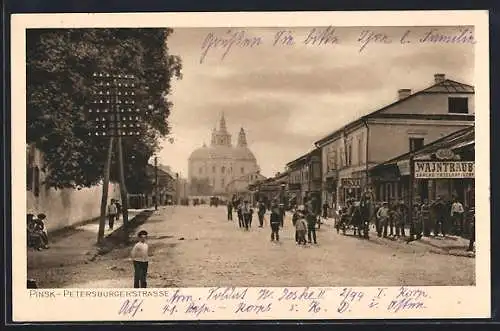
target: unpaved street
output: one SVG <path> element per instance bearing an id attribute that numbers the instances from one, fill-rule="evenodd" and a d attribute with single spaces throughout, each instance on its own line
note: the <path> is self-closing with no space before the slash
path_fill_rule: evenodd
<path id="1" fill-rule="evenodd" d="M 265 228 L 258 228 L 255 219 L 249 232 L 238 229 L 237 221 L 227 221 L 225 208 L 204 206 L 192 207 L 176 206 L 162 209 L 150 217 L 148 221 L 137 230 L 146 229 L 150 235 L 149 243 L 152 256 L 149 268 L 148 287 L 262 286 L 361 286 L 434 285 L 474 285 L 474 258 L 433 253 L 429 245 L 419 242 L 405 243 L 372 237 L 369 241 L 337 234 L 330 223 L 322 226 L 318 233 L 318 244 L 301 247 L 295 244 L 291 218 L 288 214 L 279 244 L 271 242 L 267 215 Z M 120 247 L 92 262 L 76 259 L 61 266 L 52 265 L 49 272 L 42 267 L 32 267 L 28 274 L 38 279 L 42 287 L 132 287 L 133 268 L 129 259 L 130 247 Z M 50 250 L 39 253 L 51 254 Z"/>

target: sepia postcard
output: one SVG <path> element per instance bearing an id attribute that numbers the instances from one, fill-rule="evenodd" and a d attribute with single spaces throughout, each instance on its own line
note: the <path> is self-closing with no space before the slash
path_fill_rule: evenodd
<path id="1" fill-rule="evenodd" d="M 490 317 L 489 108 L 488 15 L 487 11 L 454 11 L 368 12 L 23 14 L 12 15 L 11 41 L 12 159 L 12 318 L 14 322 L 122 321 L 482 318 Z"/>

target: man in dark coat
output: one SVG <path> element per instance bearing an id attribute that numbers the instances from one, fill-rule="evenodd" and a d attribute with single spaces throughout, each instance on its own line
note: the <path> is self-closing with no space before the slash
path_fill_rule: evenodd
<path id="1" fill-rule="evenodd" d="M 275 241 L 273 240 L 279 241 L 279 237 L 280 219 L 281 212 L 277 203 L 274 199 L 271 205 L 271 209 L 270 224 L 272 232 L 271 233 L 271 241 Z"/>
<path id="2" fill-rule="evenodd" d="M 317 244 L 316 231 L 317 216 L 315 208 L 315 200 L 314 198 L 307 200 L 305 214 L 306 212 L 306 219 L 308 227 L 308 242 L 310 243 L 314 242 L 314 244 Z"/>
<path id="3" fill-rule="evenodd" d="M 232 221 L 232 215 L 233 203 L 232 201 L 228 201 L 227 204 L 227 213 L 228 221 Z"/>
<path id="4" fill-rule="evenodd" d="M 262 229 L 264 221 L 264 216 L 266 212 L 266 207 L 263 201 L 260 201 L 258 205 L 258 209 L 259 227 L 261 227 Z"/>

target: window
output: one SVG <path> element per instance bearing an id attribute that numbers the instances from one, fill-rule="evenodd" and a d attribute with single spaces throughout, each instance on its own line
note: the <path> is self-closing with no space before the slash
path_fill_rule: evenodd
<path id="1" fill-rule="evenodd" d="M 221 173 L 224 174 L 225 172 L 225 168 L 223 165 L 221 168 Z"/>
<path id="2" fill-rule="evenodd" d="M 241 169 L 241 174 L 244 174 L 244 167 L 241 167 L 240 171 Z"/>
<path id="3" fill-rule="evenodd" d="M 203 168 L 199 168 L 199 174 L 202 174 L 203 172 Z"/>
<path id="4" fill-rule="evenodd" d="M 468 98 L 464 97 L 452 97 L 448 98 L 448 111 L 449 113 L 462 114 L 467 114 L 469 113 L 468 106 Z"/>
<path id="5" fill-rule="evenodd" d="M 363 150 L 362 146 L 363 142 L 363 135 L 361 135 L 358 139 L 358 147 L 357 152 L 358 150 L 358 164 L 360 164 L 360 166 L 363 162 L 363 155 L 362 150 Z"/>
<path id="6" fill-rule="evenodd" d="M 418 150 L 424 146 L 424 138 L 409 138 L 409 151 L 412 152 Z"/>
<path id="7" fill-rule="evenodd" d="M 216 171 L 216 167 L 214 166 L 212 168 L 214 174 Z"/>
<path id="8" fill-rule="evenodd" d="M 222 178 L 221 181 L 221 186 L 224 187 L 225 183 L 224 178 Z"/>
<path id="9" fill-rule="evenodd" d="M 347 166 L 350 166 L 352 163 L 352 145 L 350 144 L 348 145 L 347 162 Z"/>

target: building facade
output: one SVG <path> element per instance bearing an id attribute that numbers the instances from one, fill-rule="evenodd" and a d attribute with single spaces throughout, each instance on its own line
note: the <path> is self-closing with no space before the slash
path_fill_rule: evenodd
<path id="1" fill-rule="evenodd" d="M 321 199 L 322 179 L 321 171 L 322 166 L 321 161 L 322 152 L 321 149 L 317 148 L 312 151 L 290 162 L 286 165 L 289 173 L 289 179 L 287 189 L 289 197 L 295 204 L 300 205 L 304 204 L 304 198 L 308 196 L 316 196 L 317 199 Z"/>
<path id="2" fill-rule="evenodd" d="M 56 189 L 48 187 L 44 184 L 44 179 L 46 174 L 43 170 L 44 158 L 43 153 L 33 145 L 27 145 L 27 162 L 26 166 L 27 176 L 27 185 L 26 189 L 27 199 L 27 213 L 37 214 L 42 213 L 47 214 L 47 220 L 46 224 L 48 231 L 52 231 L 57 230 L 91 220 L 100 216 L 100 212 L 102 193 L 102 185 L 97 185 L 89 188 L 73 189 L 68 188 L 62 189 Z M 110 183 L 108 190 L 108 200 L 113 199 L 120 199 L 120 192 L 118 183 Z"/>
<path id="3" fill-rule="evenodd" d="M 222 114 L 219 125 L 219 129 L 214 128 L 212 132 L 211 143 L 209 147 L 205 145 L 193 151 L 188 160 L 188 179 L 190 183 L 197 183 L 207 181 L 211 188 L 209 194 L 218 195 L 227 195 L 226 188 L 228 183 L 236 179 L 250 174 L 254 174 L 260 171 L 257 161 L 253 153 L 248 147 L 246 134 L 243 128 L 240 129 L 236 146 L 232 145 L 231 136 L 227 129 L 224 115 Z"/>
<path id="4" fill-rule="evenodd" d="M 467 127 L 474 123 L 474 87 L 448 79 L 442 74 L 436 74 L 432 85 L 426 89 L 413 93 L 408 89 L 399 89 L 398 94 L 398 100 L 350 123 L 314 143 L 321 150 L 322 160 L 322 198 L 332 206 L 336 204 L 343 204 L 347 198 L 359 198 L 362 191 L 371 185 L 369 169 L 380 163 L 404 153 L 421 148 L 423 146 L 454 132 Z M 396 187 L 396 191 L 401 189 Z"/>
<path id="5" fill-rule="evenodd" d="M 468 209 L 475 207 L 474 193 L 475 145 L 474 140 L 475 130 L 473 125 L 446 136 L 413 152 L 403 154 L 380 164 L 370 169 L 370 174 L 373 181 L 373 186 L 378 195 L 379 199 L 385 201 L 402 200 L 408 203 L 411 199 L 413 203 L 419 203 L 426 200 L 432 202 L 439 196 L 444 200 L 449 202 L 455 197 Z"/>

